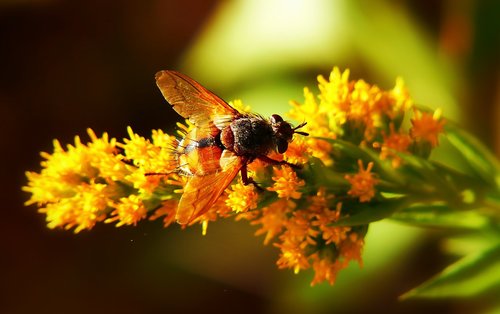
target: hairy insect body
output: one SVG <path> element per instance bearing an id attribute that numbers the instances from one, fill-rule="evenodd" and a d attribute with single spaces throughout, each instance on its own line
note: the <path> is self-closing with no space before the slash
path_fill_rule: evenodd
<path id="1" fill-rule="evenodd" d="M 257 116 L 243 116 L 242 118 L 236 119 L 226 128 L 221 141 L 225 148 L 233 152 L 238 156 L 247 156 L 250 161 L 261 155 L 266 155 L 273 149 L 273 130 L 271 124 L 266 120 Z"/>
<path id="2" fill-rule="evenodd" d="M 219 161 L 224 150 L 232 152 L 237 156 L 245 156 L 250 162 L 260 155 L 266 155 L 272 150 L 274 145 L 273 138 L 274 134 L 270 122 L 258 116 L 245 115 L 240 118 L 233 121 L 221 131 L 214 132 L 214 136 L 193 140 L 197 134 L 190 134 L 180 141 L 176 151 L 180 172 L 186 175 L 205 175 L 223 170 L 222 169 Z"/>
<path id="3" fill-rule="evenodd" d="M 176 216 L 177 221 L 181 224 L 187 224 L 191 223 L 208 211 L 240 171 L 243 185 L 251 184 L 261 189 L 253 179 L 247 174 L 247 165 L 255 159 L 259 159 L 270 164 L 296 166 L 287 162 L 272 159 L 267 155 L 273 151 L 281 154 L 285 153 L 294 134 L 308 135 L 307 133 L 297 130 L 305 125 L 305 122 L 293 128 L 290 123 L 283 120 L 281 116 L 273 114 L 268 120 L 256 114 L 241 113 L 223 100 L 190 78 L 180 73 L 173 71 L 161 71 L 156 74 L 157 84 L 165 98 L 173 107 L 176 112 L 191 122 L 193 127 L 177 145 L 175 152 L 178 163 L 178 172 L 190 177 L 183 188 L 183 193 L 179 201 Z"/>

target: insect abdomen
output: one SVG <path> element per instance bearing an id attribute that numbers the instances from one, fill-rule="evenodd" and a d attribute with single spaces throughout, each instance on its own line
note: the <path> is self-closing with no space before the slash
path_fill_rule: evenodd
<path id="1" fill-rule="evenodd" d="M 223 150 L 216 138 L 210 137 L 196 141 L 185 138 L 180 142 L 176 152 L 178 156 L 179 169 L 184 174 L 192 176 L 195 175 L 201 176 L 217 172 L 221 170 L 219 161 Z"/>

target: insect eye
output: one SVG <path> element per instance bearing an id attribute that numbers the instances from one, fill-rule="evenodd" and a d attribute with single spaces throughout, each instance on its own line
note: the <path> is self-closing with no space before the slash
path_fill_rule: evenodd
<path id="1" fill-rule="evenodd" d="M 282 154 L 287 151 L 288 146 L 288 142 L 285 140 L 280 139 L 280 140 L 277 141 L 277 146 L 276 144 L 277 152 L 280 154 Z"/>
<path id="2" fill-rule="evenodd" d="M 277 124 L 275 123 L 283 122 L 283 118 L 280 115 L 274 114 L 272 116 L 271 114 L 270 120 L 272 124 Z"/>

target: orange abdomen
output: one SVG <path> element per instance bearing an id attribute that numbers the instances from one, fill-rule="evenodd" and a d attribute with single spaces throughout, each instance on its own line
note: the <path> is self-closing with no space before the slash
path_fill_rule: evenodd
<path id="1" fill-rule="evenodd" d="M 202 176 L 220 171 L 221 169 L 220 160 L 223 149 L 218 145 L 215 139 L 211 137 L 203 139 L 197 141 L 191 140 L 186 136 L 179 144 L 176 151 L 178 157 L 179 167 L 183 174 L 191 176 L 197 175 L 198 176 Z"/>

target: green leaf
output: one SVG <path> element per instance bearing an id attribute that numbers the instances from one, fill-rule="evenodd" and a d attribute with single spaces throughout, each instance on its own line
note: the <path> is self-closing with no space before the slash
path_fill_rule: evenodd
<path id="1" fill-rule="evenodd" d="M 439 275 L 401 296 L 401 299 L 420 298 L 468 297 L 476 296 L 485 293 L 496 293 L 500 295 L 500 242 L 499 242 L 485 250 L 466 256 L 443 270 Z"/>
<path id="2" fill-rule="evenodd" d="M 321 185 L 328 185 L 330 190 L 335 190 L 336 188 L 340 190 L 347 188 L 349 185 L 348 181 L 344 177 L 344 175 L 333 170 L 329 167 L 326 167 L 319 159 L 314 157 L 310 157 L 310 162 L 305 166 L 307 167 L 306 171 L 299 172 L 299 174 L 304 176 L 307 182 L 317 182 Z"/>
<path id="3" fill-rule="evenodd" d="M 389 217 L 394 213 L 408 205 L 408 200 L 404 197 L 399 197 L 401 198 L 387 199 L 377 202 L 361 203 L 356 207 L 350 207 L 349 203 L 343 204 L 349 212 L 348 216 L 343 217 L 334 223 L 329 224 L 333 226 L 352 226 L 363 225 Z"/>
<path id="4" fill-rule="evenodd" d="M 260 200 L 259 199 L 258 205 L 256 209 L 261 209 L 268 206 L 277 200 L 278 198 L 276 193 L 274 193 L 267 191 L 263 191 L 265 192 L 261 193 Z"/>
<path id="5" fill-rule="evenodd" d="M 391 216 L 392 219 L 408 224 L 415 225 L 421 227 L 432 227 L 458 229 L 474 229 L 474 230 L 486 228 L 489 226 L 489 219 L 479 213 L 478 209 L 463 211 L 459 211 L 446 205 L 418 205 L 400 211 Z"/>
<path id="6" fill-rule="evenodd" d="M 404 161 L 401 167 L 401 171 L 407 172 L 411 173 L 413 177 L 419 178 L 423 184 L 429 184 L 442 190 L 446 189 L 450 193 L 456 193 L 447 181 L 445 177 L 441 176 L 435 164 L 432 163 L 432 162 L 417 156 L 403 153 L 398 153 L 398 156 Z"/>
<path id="7" fill-rule="evenodd" d="M 446 136 L 449 141 L 456 149 L 459 154 L 467 163 L 474 172 L 479 177 L 489 184 L 495 186 L 500 186 L 500 163 L 490 151 L 477 139 L 470 134 L 448 122 L 445 128 L 446 130 Z"/>
<path id="8" fill-rule="evenodd" d="M 324 140 L 331 143 L 335 151 L 344 153 L 346 156 L 355 160 L 361 159 L 365 162 L 374 161 L 370 155 L 362 148 L 357 145 L 351 143 L 347 141 L 336 139 L 322 138 L 318 139 Z"/>

